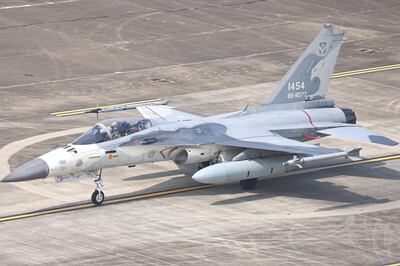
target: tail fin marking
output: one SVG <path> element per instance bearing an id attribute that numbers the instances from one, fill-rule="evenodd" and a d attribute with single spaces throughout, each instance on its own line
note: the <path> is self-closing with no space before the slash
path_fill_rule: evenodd
<path id="1" fill-rule="evenodd" d="M 327 24 L 324 28 L 311 43 L 280 81 L 274 91 L 271 98 L 267 99 L 263 102 L 264 105 L 288 103 L 315 100 L 325 98 L 326 93 L 329 86 L 331 76 L 333 72 L 344 34 L 344 30 L 333 25 Z"/>

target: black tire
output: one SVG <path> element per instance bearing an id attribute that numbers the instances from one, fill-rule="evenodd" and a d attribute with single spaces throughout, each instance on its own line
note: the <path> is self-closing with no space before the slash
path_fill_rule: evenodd
<path id="1" fill-rule="evenodd" d="M 100 190 L 100 194 L 98 190 L 95 190 L 92 195 L 91 199 L 94 204 L 98 206 L 101 205 L 104 200 L 105 197 L 103 192 L 101 191 Z"/>
<path id="2" fill-rule="evenodd" d="M 242 180 L 240 181 L 240 185 L 242 189 L 247 190 L 251 190 L 255 188 L 257 184 L 257 178 L 251 178 L 253 179 Z"/>

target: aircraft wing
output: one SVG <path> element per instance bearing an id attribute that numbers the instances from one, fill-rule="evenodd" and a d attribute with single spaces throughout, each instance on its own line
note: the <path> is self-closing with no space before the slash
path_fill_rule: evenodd
<path id="1" fill-rule="evenodd" d="M 215 124 L 210 124 L 206 126 L 197 126 L 190 128 L 180 128 L 177 133 L 172 127 L 170 132 L 165 125 L 163 130 L 158 130 L 149 135 L 135 137 L 125 144 L 123 145 L 147 145 L 153 143 L 161 145 L 180 147 L 197 146 L 214 144 L 216 145 L 254 149 L 274 151 L 295 154 L 320 155 L 339 151 L 341 150 L 321 147 L 286 138 L 271 132 L 263 132 L 263 134 L 246 136 L 248 134 L 243 134 L 228 133 L 223 126 Z"/>
<path id="2" fill-rule="evenodd" d="M 362 127 L 336 127 L 338 128 L 333 128 L 316 131 L 323 134 L 335 136 L 346 137 L 355 139 L 368 142 L 379 144 L 390 146 L 394 146 L 398 144 L 398 142 L 392 140 L 382 135 Z"/>
<path id="3" fill-rule="evenodd" d="M 338 149 L 331 149 L 305 143 L 299 141 L 293 140 L 277 135 L 268 135 L 266 136 L 254 137 L 237 139 L 233 138 L 228 138 L 219 140 L 215 142 L 215 144 L 235 147 L 239 147 L 253 149 L 258 149 L 281 152 L 297 154 L 318 155 L 327 154 L 339 151 Z"/>
<path id="4" fill-rule="evenodd" d="M 146 118 L 152 121 L 153 122 L 159 122 L 161 123 L 178 121 L 189 120 L 190 120 L 202 117 L 200 116 L 176 110 L 172 107 L 168 106 L 154 105 L 148 105 L 144 106 L 140 106 L 136 109 L 142 114 L 144 118 Z"/>

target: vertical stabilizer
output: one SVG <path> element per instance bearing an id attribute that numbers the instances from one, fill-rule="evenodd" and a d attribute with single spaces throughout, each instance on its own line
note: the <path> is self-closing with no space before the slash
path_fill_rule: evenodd
<path id="1" fill-rule="evenodd" d="M 325 98 L 326 93 L 329 86 L 331 76 L 333 72 L 339 52 L 344 34 L 344 29 L 328 24 L 324 28 L 311 43 L 280 81 L 274 91 L 271 97 L 265 100 L 262 104 L 277 104 L 290 103 L 315 100 Z"/>

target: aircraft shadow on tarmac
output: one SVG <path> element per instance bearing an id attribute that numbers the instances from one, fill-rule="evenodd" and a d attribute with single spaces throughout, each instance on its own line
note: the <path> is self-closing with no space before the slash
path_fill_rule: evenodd
<path id="1" fill-rule="evenodd" d="M 125 178 L 124 181 L 144 180 L 150 179 L 163 177 L 168 176 L 182 175 L 182 172 L 179 170 L 169 170 L 171 171 L 159 172 L 153 173 L 141 175 L 133 176 L 134 177 Z"/>
<path id="2" fill-rule="evenodd" d="M 384 166 L 384 162 L 380 162 L 369 165 L 355 166 L 310 173 L 299 174 L 273 179 L 261 180 L 256 189 L 249 191 L 242 190 L 238 184 L 218 186 L 211 188 L 170 195 L 167 197 L 183 197 L 191 195 L 204 195 L 227 194 L 231 195 L 240 194 L 246 195 L 214 202 L 212 205 L 227 205 L 276 197 L 281 196 L 319 200 L 339 203 L 339 205 L 319 209 L 318 211 L 325 211 L 369 204 L 385 203 L 394 200 L 387 198 L 377 198 L 352 192 L 348 187 L 338 185 L 328 181 L 324 181 L 325 178 L 335 177 L 341 175 L 348 176 L 348 178 L 357 177 L 394 180 L 400 180 L 400 172 Z M 187 178 L 181 175 L 142 190 L 136 192 L 131 194 L 144 194 L 164 190 L 171 187 L 171 183 L 176 183 L 176 179 Z M 151 174 L 124 179 L 126 181 L 131 181 L 156 177 Z M 154 174 L 157 176 L 175 175 L 180 173 L 177 170 Z M 191 184 L 196 184 L 193 180 Z"/>
<path id="3" fill-rule="evenodd" d="M 210 205 L 229 205 L 283 196 L 287 197 L 326 201 L 339 204 L 337 205 L 319 209 L 316 211 L 326 211 L 370 204 L 386 203 L 398 199 L 380 198 L 364 195 L 351 191 L 349 187 L 338 185 L 323 179 L 344 175 L 348 178 L 357 177 L 392 180 L 400 180 L 400 172 L 387 167 L 385 162 L 378 162 L 369 165 L 355 166 L 309 173 L 299 174 L 295 174 L 279 178 L 262 180 L 259 182 L 256 189 L 249 191 L 245 191 L 240 188 L 239 184 L 234 184 L 218 186 L 186 192 L 166 195 L 165 197 L 186 197 L 196 195 L 202 196 L 223 194 L 234 195 L 240 195 L 237 197 L 214 202 Z M 184 176 L 179 170 L 172 170 L 168 171 L 133 176 L 124 179 L 134 189 L 134 181 L 171 176 L 172 178 L 141 190 L 132 191 L 132 193 L 128 193 L 109 196 L 106 200 L 109 200 L 175 189 L 184 186 L 194 186 L 199 184 L 188 177 Z M 71 206 L 71 203 L 54 206 L 49 209 L 67 207 Z M 78 204 L 86 204 L 88 201 L 80 201 L 72 204 L 72 206 Z M 50 208 L 45 208 L 38 211 L 46 210 Z M 177 183 L 182 184 L 177 187 Z"/>

